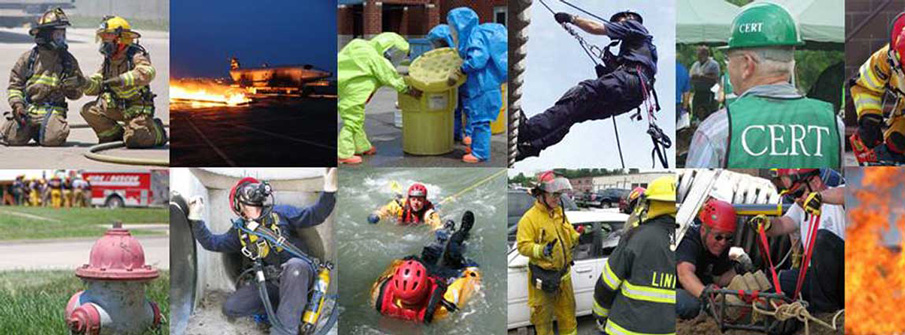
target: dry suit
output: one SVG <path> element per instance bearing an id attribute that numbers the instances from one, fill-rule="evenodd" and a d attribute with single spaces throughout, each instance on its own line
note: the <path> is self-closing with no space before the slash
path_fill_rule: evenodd
<path id="1" fill-rule="evenodd" d="M 130 44 L 122 51 L 106 57 L 99 71 L 89 77 L 89 87 L 84 91 L 86 95 L 98 96 L 97 100 L 85 104 L 80 113 L 96 134 L 100 143 L 110 142 L 123 140 L 127 148 L 146 148 L 164 145 L 167 141 L 167 136 L 160 120 L 154 118 L 154 96 L 149 86 L 157 73 L 151 63 L 149 53 L 138 44 Z M 103 84 L 104 81 L 116 77 L 122 78 L 122 85 Z M 117 122 L 124 122 L 123 127 Z"/>
<path id="2" fill-rule="evenodd" d="M 669 215 L 660 215 L 630 230 L 607 260 L 595 288 L 593 312 L 606 334 L 630 334 L 634 335 L 657 334 L 675 334 L 675 310 L 676 304 L 675 289 L 677 280 L 675 254 L 670 248 L 671 241 L 675 233 L 675 218 Z"/>
<path id="3" fill-rule="evenodd" d="M 232 253 L 244 253 L 251 248 L 256 248 L 264 263 L 268 294 L 277 307 L 275 314 L 283 326 L 289 329 L 298 329 L 301 319 L 303 310 L 307 303 L 309 287 L 317 274 L 316 268 L 309 262 L 294 256 L 287 251 L 269 243 L 260 244 L 256 236 L 244 233 L 234 226 L 222 234 L 212 234 L 203 221 L 192 221 L 193 235 L 204 249 L 215 252 Z M 291 244 L 306 252 L 306 246 L 295 232 L 299 229 L 317 226 L 325 221 L 332 212 L 335 204 L 335 193 L 323 192 L 313 206 L 302 208 L 286 205 L 277 205 L 273 207 L 271 216 L 262 218 L 260 224 L 280 233 Z M 223 306 L 223 313 L 230 317 L 242 317 L 265 313 L 266 311 L 255 284 L 250 284 L 239 288 L 229 296 Z M 283 334 L 273 326 L 271 334 Z M 245 219 L 237 219 L 240 226 L 245 224 Z"/>
<path id="4" fill-rule="evenodd" d="M 408 88 L 403 78 L 396 70 L 391 61 L 383 56 L 391 47 L 408 53 L 409 45 L 402 36 L 395 33 L 388 32 L 377 35 L 370 40 L 355 39 L 350 42 L 339 52 L 337 69 L 338 77 L 338 91 L 339 97 L 338 112 L 343 124 L 338 136 L 338 159 L 346 159 L 369 150 L 372 146 L 365 132 L 365 105 L 380 86 L 389 86 L 398 92 L 403 92 Z"/>
<path id="5" fill-rule="evenodd" d="M 653 38 L 640 22 L 631 19 L 618 22 L 603 22 L 610 40 L 622 41 L 618 55 L 613 55 L 606 46 L 604 61 L 606 68 L 596 79 L 583 81 L 569 90 L 551 107 L 542 113 L 535 115 L 519 124 L 518 135 L 518 160 L 533 156 L 538 156 L 541 151 L 561 141 L 567 134 L 574 124 L 592 120 L 598 120 L 618 116 L 638 107 L 644 101 L 653 85 L 654 77 L 657 71 L 657 51 L 652 42 Z"/>
<path id="6" fill-rule="evenodd" d="M 27 112 L 27 119 L 24 125 L 18 124 L 11 116 L 7 116 L 5 122 L 0 129 L 0 138 L 4 138 L 7 145 L 18 146 L 25 145 L 32 140 L 43 146 L 62 146 L 71 131 L 66 120 L 68 108 L 67 99 L 74 100 L 82 97 L 82 90 L 85 80 L 75 58 L 67 50 L 58 50 L 36 45 L 33 49 L 22 54 L 11 70 L 8 91 L 8 103 L 14 110 L 17 105 L 24 106 Z M 65 78 L 70 78 L 67 85 L 63 83 Z"/>
<path id="7" fill-rule="evenodd" d="M 571 279 L 572 249 L 578 243 L 579 235 L 565 216 L 562 207 L 550 209 L 540 201 L 535 201 L 534 205 L 522 216 L 518 223 L 516 238 L 519 253 L 529 258 L 529 283 L 534 283 L 534 278 L 541 273 L 551 274 L 559 278 L 559 286 L 555 288 L 555 292 L 548 292 L 534 285 L 528 285 L 528 303 L 531 311 L 530 320 L 534 326 L 538 335 L 553 335 L 553 321 L 556 319 L 560 335 L 577 335 L 577 323 L 575 311 L 575 299 Z M 550 243 L 556 241 L 550 256 L 545 256 L 543 250 Z"/>

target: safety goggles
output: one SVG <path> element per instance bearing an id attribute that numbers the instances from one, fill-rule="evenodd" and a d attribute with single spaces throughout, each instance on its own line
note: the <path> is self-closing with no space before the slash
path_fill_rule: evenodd
<path id="1" fill-rule="evenodd" d="M 793 200 L 800 198 L 807 193 L 811 192 L 810 184 L 809 186 L 810 177 L 808 177 L 792 185 L 791 189 L 786 194 L 786 196 Z"/>
<path id="2" fill-rule="evenodd" d="M 721 242 L 725 239 L 727 243 L 731 243 L 734 239 L 734 234 L 716 234 L 715 233 L 714 238 L 717 242 Z"/>
<path id="3" fill-rule="evenodd" d="M 248 184 L 239 190 L 240 194 L 239 198 L 241 202 L 247 205 L 258 206 L 264 205 L 269 199 L 273 191 L 270 184 L 265 182 L 260 183 Z"/>

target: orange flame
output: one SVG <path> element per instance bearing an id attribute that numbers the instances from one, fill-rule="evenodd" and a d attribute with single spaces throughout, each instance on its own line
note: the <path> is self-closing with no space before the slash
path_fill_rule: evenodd
<path id="1" fill-rule="evenodd" d="M 905 315 L 900 308 L 905 305 L 905 253 L 901 250 L 894 250 L 883 243 L 882 234 L 895 225 L 905 234 L 905 220 L 900 219 L 896 222 L 890 222 L 891 210 L 897 217 L 902 218 L 901 195 L 895 194 L 897 186 L 905 183 L 905 169 L 890 167 L 873 167 L 864 169 L 861 188 L 853 192 L 859 202 L 859 206 L 847 209 L 850 224 L 846 230 L 845 267 L 846 279 L 845 283 L 846 291 L 845 301 L 846 313 L 845 330 L 847 334 L 905 334 Z"/>
<path id="2" fill-rule="evenodd" d="M 215 82 L 207 81 L 171 81 L 170 86 L 169 97 L 171 103 L 192 108 L 235 106 L 251 102 L 242 90 Z"/>

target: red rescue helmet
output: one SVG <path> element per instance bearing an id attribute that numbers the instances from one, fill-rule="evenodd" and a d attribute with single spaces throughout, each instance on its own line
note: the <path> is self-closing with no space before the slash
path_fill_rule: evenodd
<path id="1" fill-rule="evenodd" d="M 423 184 L 419 183 L 414 183 L 409 188 L 407 193 L 408 197 L 417 197 L 426 198 L 427 196 L 427 189 Z"/>
<path id="2" fill-rule="evenodd" d="M 895 17 L 890 26 L 890 43 L 889 47 L 890 53 L 895 53 L 891 56 L 895 58 L 898 64 L 893 64 L 901 69 L 902 57 L 905 56 L 905 13 L 900 13 Z"/>
<path id="3" fill-rule="evenodd" d="M 428 292 L 428 280 L 426 268 L 420 262 L 413 260 L 407 260 L 396 268 L 393 278 L 392 289 L 395 295 L 406 305 L 416 305 L 423 301 L 427 296 Z"/>
<path id="4" fill-rule="evenodd" d="M 726 232 L 735 232 L 737 227 L 737 215 L 732 205 L 727 202 L 714 198 L 710 198 L 704 205 L 699 214 L 699 218 L 705 226 L 715 230 Z"/>

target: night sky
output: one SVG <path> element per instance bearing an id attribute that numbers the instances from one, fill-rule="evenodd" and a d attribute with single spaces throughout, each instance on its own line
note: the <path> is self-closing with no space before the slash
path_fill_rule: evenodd
<path id="1" fill-rule="evenodd" d="M 311 64 L 319 68 L 335 73 L 336 63 L 336 0 L 301 1 L 297 0 L 222 0 L 218 1 L 180 0 L 171 2 L 171 78 L 200 77 L 229 77 L 229 58 L 233 56 L 238 58 L 243 67 L 259 67 L 263 62 L 273 66 L 282 65 Z"/>

